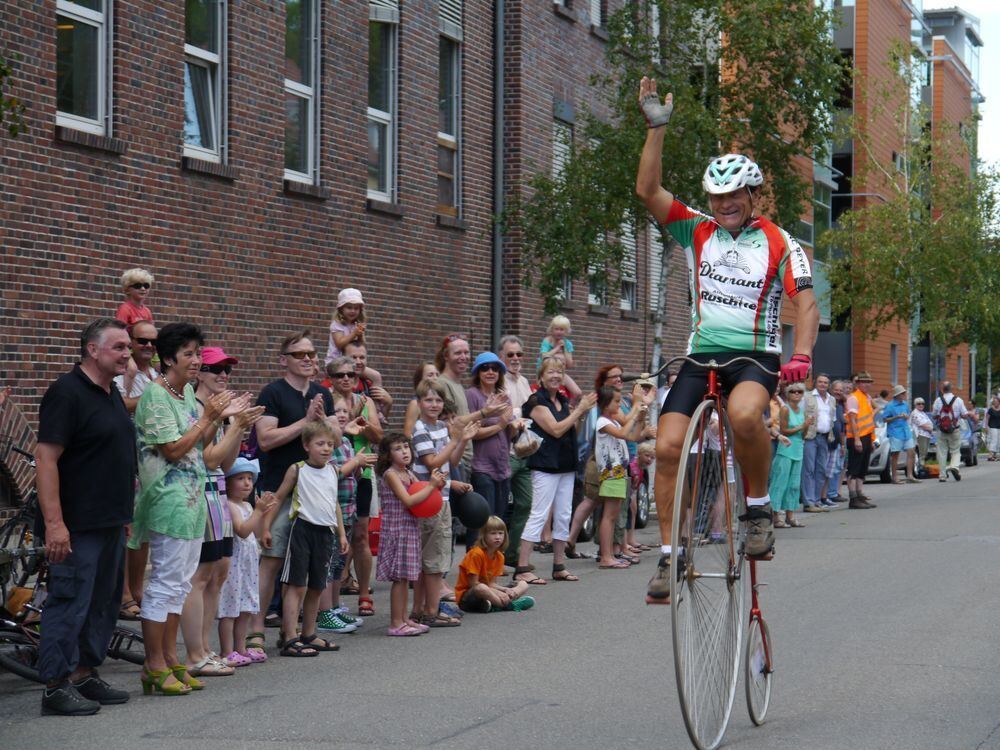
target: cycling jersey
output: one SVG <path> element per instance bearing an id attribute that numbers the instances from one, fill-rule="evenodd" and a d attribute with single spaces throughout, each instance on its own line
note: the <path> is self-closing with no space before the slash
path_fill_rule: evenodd
<path id="1" fill-rule="evenodd" d="M 693 210 L 675 198 L 664 226 L 683 248 L 687 259 L 692 304 L 692 330 L 687 351 L 693 353 L 744 350 L 774 353 L 781 353 L 780 311 L 783 291 L 791 298 L 804 289 L 813 288 L 808 257 L 799 244 L 782 229 L 766 218 L 756 217 L 735 239 L 712 218 Z"/>

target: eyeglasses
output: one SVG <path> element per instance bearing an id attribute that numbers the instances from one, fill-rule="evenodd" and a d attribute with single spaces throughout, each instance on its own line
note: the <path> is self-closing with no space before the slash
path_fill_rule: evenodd
<path id="1" fill-rule="evenodd" d="M 495 372 L 499 373 L 503 371 L 499 364 L 491 363 L 489 364 L 480 365 L 479 371 Z"/>
<path id="2" fill-rule="evenodd" d="M 305 351 L 285 352 L 281 353 L 285 356 L 288 356 L 300 361 L 307 358 L 312 359 L 317 359 L 317 352 L 313 350 L 311 351 Z"/>
<path id="3" fill-rule="evenodd" d="M 141 346 L 154 346 L 158 340 L 156 338 L 152 338 L 136 337 L 135 342 Z"/>
<path id="4" fill-rule="evenodd" d="M 789 394 L 803 394 L 806 392 L 802 389 L 791 389 L 786 392 Z"/>
<path id="5" fill-rule="evenodd" d="M 207 372 L 216 375 L 224 373 L 229 376 L 233 370 L 232 365 L 227 364 L 223 365 L 216 364 L 214 365 L 202 365 L 200 369 L 203 372 Z"/>
<path id="6" fill-rule="evenodd" d="M 356 374 L 352 371 L 345 371 L 341 372 L 335 372 L 331 374 L 331 378 L 335 378 L 339 379 L 346 378 L 354 378 Z"/>
<path id="7" fill-rule="evenodd" d="M 515 352 L 508 352 L 504 355 L 509 358 L 521 358 L 525 355 L 520 351 Z"/>
<path id="8" fill-rule="evenodd" d="M 131 284 L 129 288 L 134 289 L 144 289 L 148 290 L 151 286 L 150 283 L 144 282 L 139 282 Z"/>

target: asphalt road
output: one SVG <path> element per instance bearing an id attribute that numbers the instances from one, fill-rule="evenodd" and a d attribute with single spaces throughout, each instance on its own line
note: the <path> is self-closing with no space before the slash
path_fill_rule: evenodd
<path id="1" fill-rule="evenodd" d="M 142 697 L 137 667 L 111 661 L 102 672 L 111 683 L 132 690 L 132 701 L 85 718 L 39 717 L 40 688 L 0 672 L 0 748 L 254 748 L 279 747 L 596 748 L 688 748 L 677 701 L 670 645 L 669 608 L 644 606 L 642 593 L 654 559 L 650 552 L 640 565 L 628 571 L 598 571 L 590 561 L 569 561 L 582 582 L 534 587 L 539 604 L 530 612 L 467 616 L 464 626 L 408 639 L 385 638 L 388 598 L 383 583 L 376 590 L 377 613 L 358 634 L 341 637 L 342 651 L 299 660 L 277 658 L 212 681 L 205 691 L 186 697 Z M 981 750 L 1000 747 L 1000 589 L 995 583 L 1000 560 L 1000 467 L 981 462 L 958 483 L 893 486 L 869 484 L 877 510 L 803 514 L 807 528 L 780 530 L 777 559 L 764 565 L 762 604 L 775 641 L 777 674 L 771 708 L 765 726 L 755 729 L 746 714 L 740 687 L 725 746 L 733 748 Z M 536 554 L 543 575 L 549 560 Z M 652 527 L 642 537 L 654 544 Z"/>

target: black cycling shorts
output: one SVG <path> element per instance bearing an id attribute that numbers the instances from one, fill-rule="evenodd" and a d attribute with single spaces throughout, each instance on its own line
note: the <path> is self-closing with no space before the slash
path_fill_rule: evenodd
<path id="1" fill-rule="evenodd" d="M 371 509 L 373 494 L 373 479 L 362 477 L 358 480 L 356 487 L 356 518 L 369 518 L 371 513 Z"/>
<path id="2" fill-rule="evenodd" d="M 698 405 L 704 399 L 708 381 L 708 370 L 694 365 L 688 362 L 683 362 L 676 379 L 668 394 L 661 410 L 661 414 L 676 413 L 692 416 Z M 740 362 L 719 370 L 722 393 L 727 396 L 738 383 L 750 381 L 760 383 L 767 391 L 769 395 L 773 395 L 778 384 L 778 376 L 768 375 L 755 365 L 745 362 Z M 730 351 L 724 352 L 690 354 L 689 357 L 699 362 L 707 362 L 713 359 L 722 364 L 738 357 L 749 357 L 760 363 L 767 370 L 778 372 L 780 367 L 780 359 L 777 354 L 748 351 Z"/>

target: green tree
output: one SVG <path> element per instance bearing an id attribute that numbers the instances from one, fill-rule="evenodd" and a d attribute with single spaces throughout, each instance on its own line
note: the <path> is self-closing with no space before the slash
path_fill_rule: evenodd
<path id="1" fill-rule="evenodd" d="M 607 21 L 606 69 L 590 79 L 601 106 L 581 113 L 567 166 L 559 175 L 542 168 L 514 191 L 502 220 L 506 230 L 517 232 L 523 245 L 524 282 L 540 291 L 549 313 L 558 308 L 563 278 L 596 278 L 602 284 L 621 270 L 623 232 L 642 232 L 650 218 L 634 191 L 637 167 L 647 128 L 637 104 L 638 82 L 644 76 L 656 77 L 660 92 L 674 92 L 674 113 L 665 137 L 663 172 L 664 186 L 682 198 L 698 204 L 701 198 L 701 176 L 710 157 L 729 151 L 747 151 L 759 162 L 766 176 L 765 195 L 778 221 L 789 226 L 799 217 L 812 193 L 811 181 L 799 175 L 792 157 L 817 153 L 817 146 L 829 142 L 832 132 L 829 104 L 834 100 L 843 72 L 839 53 L 832 41 L 832 15 L 810 1 L 792 9 L 784 0 L 641 0 L 614 12 Z M 654 364 L 659 358 L 663 309 L 654 310 Z M 667 272 L 671 240 L 663 235 L 663 277 Z"/>
<path id="2" fill-rule="evenodd" d="M 972 139 L 964 137 L 975 122 L 956 127 L 943 122 L 931 127 L 929 113 L 919 96 L 925 61 L 904 44 L 891 50 L 887 67 L 891 72 L 880 85 L 860 86 L 865 104 L 847 123 L 847 133 L 855 142 L 856 185 L 864 185 L 870 194 L 862 207 L 842 213 L 836 226 L 819 238 L 819 245 L 833 256 L 830 274 L 833 315 L 850 317 L 853 329 L 871 339 L 891 324 L 901 324 L 911 330 L 907 350 L 907 373 L 912 365 L 912 343 L 928 334 L 936 346 L 948 346 L 966 341 L 995 344 L 1000 326 L 1000 267 L 997 240 L 998 181 L 994 170 L 970 172 Z M 879 139 L 886 138 L 885 122 L 892 122 L 890 137 L 899 147 L 895 164 L 884 164 L 873 145 L 875 128 Z"/>
<path id="3" fill-rule="evenodd" d="M 6 58 L 0 55 L 0 128 L 5 128 L 11 137 L 17 137 L 19 133 L 23 131 L 25 127 L 23 117 L 25 107 L 19 98 L 5 93 L 5 89 L 13 75 L 13 66 Z"/>

